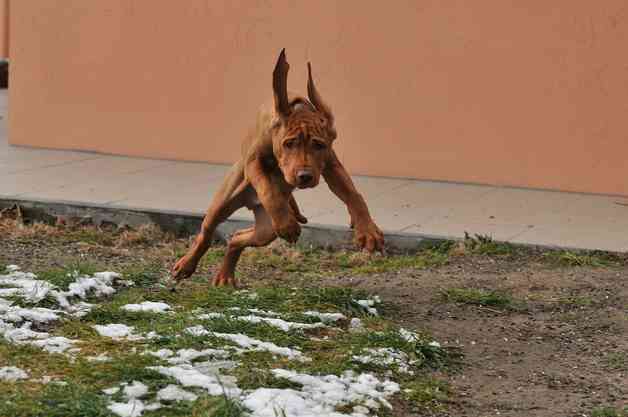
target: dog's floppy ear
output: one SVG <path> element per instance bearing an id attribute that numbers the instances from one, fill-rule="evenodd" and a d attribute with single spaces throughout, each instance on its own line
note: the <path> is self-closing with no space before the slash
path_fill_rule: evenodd
<path id="1" fill-rule="evenodd" d="M 323 100 L 318 92 L 316 88 L 312 76 L 311 65 L 308 61 L 308 81 L 307 85 L 308 97 L 310 101 L 320 113 L 321 113 L 328 119 L 329 123 L 333 126 L 334 118 L 330 108 Z"/>
<path id="2" fill-rule="evenodd" d="M 287 78 L 289 67 L 289 65 L 286 60 L 285 51 L 285 47 L 280 54 L 273 72 L 273 83 L 274 103 L 277 114 L 286 119 L 290 113 L 290 108 L 287 90 Z"/>

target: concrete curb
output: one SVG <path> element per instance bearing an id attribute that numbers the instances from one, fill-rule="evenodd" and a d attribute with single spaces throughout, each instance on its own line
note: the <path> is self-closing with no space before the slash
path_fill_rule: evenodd
<path id="1" fill-rule="evenodd" d="M 40 200 L 30 200 L 7 198 L 0 198 L 0 210 L 17 205 L 21 207 L 27 217 L 42 220 L 53 220 L 58 216 L 74 218 L 90 218 L 94 224 L 114 224 L 118 226 L 127 226 L 135 228 L 143 224 L 155 224 L 167 231 L 174 232 L 177 236 L 197 234 L 205 214 L 193 212 L 166 210 L 158 210 L 143 208 L 104 205 L 64 201 Z M 302 231 L 298 244 L 309 246 L 331 248 L 351 247 L 353 234 L 349 227 L 340 227 L 332 225 L 308 224 L 302 226 Z M 393 250 L 400 251 L 414 250 L 446 240 L 460 240 L 454 238 L 415 234 L 393 233 L 385 233 L 386 247 Z M 215 238 L 220 241 L 225 242 L 229 236 L 239 229 L 253 225 L 250 220 L 235 218 L 230 218 L 218 227 Z"/>

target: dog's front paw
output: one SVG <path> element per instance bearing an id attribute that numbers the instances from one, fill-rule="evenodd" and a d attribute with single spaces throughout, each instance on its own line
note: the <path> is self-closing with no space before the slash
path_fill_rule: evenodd
<path id="1" fill-rule="evenodd" d="M 361 223 L 356 222 L 354 225 L 355 231 L 355 241 L 360 249 L 365 249 L 369 252 L 379 251 L 383 251 L 384 247 L 384 235 L 375 223 L 372 220 L 367 222 Z"/>
<path id="2" fill-rule="evenodd" d="M 294 217 L 290 217 L 290 218 L 283 220 L 280 222 L 274 222 L 273 227 L 277 235 L 290 243 L 295 243 L 298 239 L 301 232 L 301 228 L 299 224 Z"/>
<path id="3" fill-rule="evenodd" d="M 177 261 L 172 270 L 171 274 L 173 279 L 177 282 L 185 279 L 190 277 L 195 271 L 197 267 L 198 262 L 189 256 L 185 255 Z"/>

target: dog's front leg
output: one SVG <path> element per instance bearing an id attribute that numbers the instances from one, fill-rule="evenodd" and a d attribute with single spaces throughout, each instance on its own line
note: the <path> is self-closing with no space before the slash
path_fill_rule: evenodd
<path id="1" fill-rule="evenodd" d="M 348 173 L 337 157 L 333 150 L 330 160 L 323 171 L 323 176 L 332 192 L 342 200 L 347 205 L 351 220 L 351 224 L 355 231 L 355 241 L 360 247 L 372 252 L 375 250 L 383 251 L 384 243 L 384 235 L 372 219 L 367 206 L 362 196 L 356 189 Z"/>
<path id="2" fill-rule="evenodd" d="M 290 203 L 292 191 L 278 175 L 274 175 L 266 169 L 257 157 L 247 164 L 246 171 L 246 177 L 256 191 L 258 198 L 268 214 L 271 220 L 272 226 L 276 234 L 280 237 L 291 243 L 296 242 L 300 235 L 301 229 Z"/>

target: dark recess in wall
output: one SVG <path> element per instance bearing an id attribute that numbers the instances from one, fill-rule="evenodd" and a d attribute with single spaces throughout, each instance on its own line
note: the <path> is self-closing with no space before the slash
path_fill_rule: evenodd
<path id="1" fill-rule="evenodd" d="M 8 88 L 9 68 L 9 62 L 5 60 L 4 61 L 0 61 L 0 89 L 6 89 Z"/>

